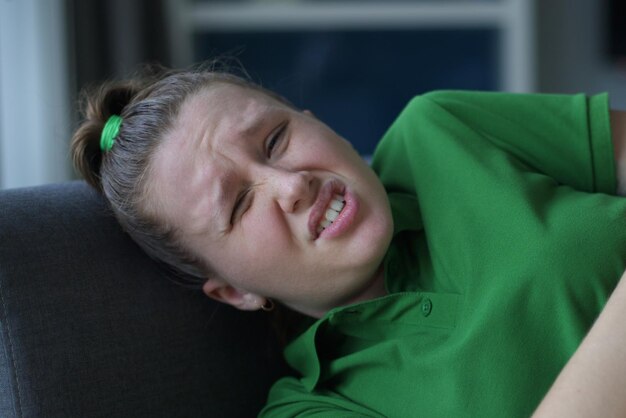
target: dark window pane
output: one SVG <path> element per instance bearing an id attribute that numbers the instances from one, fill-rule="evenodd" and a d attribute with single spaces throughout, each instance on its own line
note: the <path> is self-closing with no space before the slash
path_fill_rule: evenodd
<path id="1" fill-rule="evenodd" d="M 471 29 L 463 30 L 334 31 L 221 32 L 196 34 L 194 38 L 194 52 L 198 61 L 220 54 L 237 51 L 240 59 L 255 80 L 287 97 L 298 106 L 312 110 L 316 115 L 352 142 L 361 153 L 370 154 L 383 133 L 409 99 L 416 94 L 436 89 L 467 89 L 494 90 L 498 88 L 498 32 L 494 29 Z"/>

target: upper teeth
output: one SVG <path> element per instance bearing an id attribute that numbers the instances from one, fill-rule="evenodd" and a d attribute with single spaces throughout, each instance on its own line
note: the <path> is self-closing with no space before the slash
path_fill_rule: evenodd
<path id="1" fill-rule="evenodd" d="M 318 234 L 331 224 L 332 224 L 345 205 L 345 202 L 342 196 L 338 195 L 334 195 L 330 203 L 328 208 L 325 213 L 325 215 L 317 229 Z"/>

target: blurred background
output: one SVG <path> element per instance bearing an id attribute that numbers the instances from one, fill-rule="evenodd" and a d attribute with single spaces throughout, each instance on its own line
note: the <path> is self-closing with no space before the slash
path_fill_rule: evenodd
<path id="1" fill-rule="evenodd" d="M 79 120 L 76 102 L 80 88 L 109 78 L 126 76 L 142 62 L 159 62 L 168 66 L 182 67 L 223 54 L 236 55 L 254 80 L 284 95 L 300 107 L 308 108 L 352 142 L 363 155 L 370 155 L 381 135 L 410 97 L 434 89 L 471 89 L 527 92 L 572 93 L 610 91 L 613 107 L 626 109 L 626 3 L 622 0 L 183 0 L 0 0 L 0 188 L 28 186 L 76 178 L 68 158 L 68 142 Z"/>

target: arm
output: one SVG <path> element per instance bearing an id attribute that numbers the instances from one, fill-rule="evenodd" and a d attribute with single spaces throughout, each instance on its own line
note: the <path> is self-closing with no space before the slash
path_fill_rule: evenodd
<path id="1" fill-rule="evenodd" d="M 616 417 L 626 416 L 626 328 L 623 323 L 626 316 L 626 271 L 597 320 L 573 356 L 569 361 L 534 414 L 534 418 L 562 416 L 573 417 L 587 417 L 591 416 Z M 617 184 L 617 195 L 626 196 L 626 112 L 610 110 L 610 118 Z"/>
<path id="2" fill-rule="evenodd" d="M 562 371 L 533 416 L 537 418 L 548 417 L 588 417 L 592 416 L 613 417 L 626 417 L 626 329 L 623 322 L 626 317 L 626 272 L 620 281 L 597 320 L 573 356 Z"/>
<path id="3" fill-rule="evenodd" d="M 626 111 L 616 111 L 612 110 L 610 114 L 615 161 L 617 181 L 617 195 L 626 196 Z"/>
<path id="4" fill-rule="evenodd" d="M 425 116 L 427 126 L 411 128 L 422 138 L 428 138 L 426 130 L 429 125 L 438 128 L 453 125 L 459 129 L 446 131 L 463 143 L 480 143 L 505 152 L 519 162 L 522 170 L 546 175 L 562 185 L 569 186 L 580 191 L 614 194 L 616 186 L 610 123 L 608 95 L 604 94 L 589 96 L 583 95 L 523 94 L 480 92 L 437 91 L 417 97 L 408 107 L 408 111 L 418 112 Z"/>

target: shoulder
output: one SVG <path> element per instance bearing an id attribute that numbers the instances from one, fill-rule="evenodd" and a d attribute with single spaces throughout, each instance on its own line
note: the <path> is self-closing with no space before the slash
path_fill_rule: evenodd
<path id="1" fill-rule="evenodd" d="M 486 109 L 498 109 L 504 103 L 509 103 L 513 102 L 522 105 L 526 102 L 535 101 L 542 95 L 537 95 L 510 93 L 483 91 L 459 90 L 435 90 L 417 95 L 410 99 L 404 108 L 391 126 L 403 120 L 410 119 L 428 118 L 435 114 L 443 112 L 459 116 L 467 112 L 478 111 Z"/>

